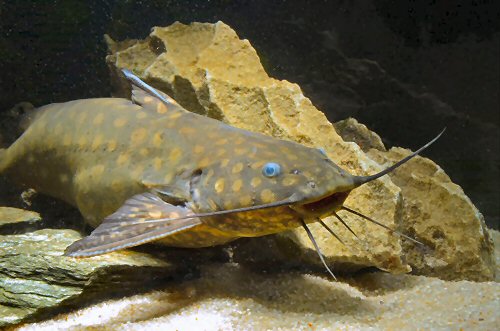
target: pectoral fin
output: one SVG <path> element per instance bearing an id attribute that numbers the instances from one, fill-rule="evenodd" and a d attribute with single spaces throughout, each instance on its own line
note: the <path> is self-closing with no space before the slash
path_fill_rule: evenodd
<path id="1" fill-rule="evenodd" d="M 65 252 L 65 256 L 80 257 L 86 257 L 103 254 L 121 249 L 135 246 L 162 238 L 193 227 L 201 223 L 200 219 L 196 217 L 182 218 L 189 216 L 194 215 L 193 211 L 187 208 L 170 204 L 165 202 L 157 196 L 151 193 L 145 193 L 136 195 L 129 199 L 114 213 L 104 219 L 103 223 L 96 228 L 89 236 L 77 241 L 68 247 Z"/>

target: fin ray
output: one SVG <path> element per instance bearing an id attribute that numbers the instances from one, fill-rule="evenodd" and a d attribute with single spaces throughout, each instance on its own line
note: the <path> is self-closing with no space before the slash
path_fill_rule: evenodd
<path id="1" fill-rule="evenodd" d="M 135 246 L 163 238 L 188 229 L 201 224 L 200 218 L 194 217 L 187 217 L 194 214 L 191 210 L 187 208 L 168 204 L 152 193 L 145 193 L 136 195 L 129 199 L 114 213 L 110 215 L 88 236 L 70 245 L 65 252 L 65 256 L 81 257 L 85 257 L 103 254 L 121 249 Z M 148 223 L 148 220 L 160 219 L 171 218 L 171 222 L 163 222 L 159 223 L 155 222 Z M 187 218 L 176 219 L 180 216 L 183 216 Z"/>
<path id="2" fill-rule="evenodd" d="M 175 100 L 165 93 L 158 90 L 147 84 L 130 71 L 126 69 L 122 69 L 122 72 L 126 79 L 131 82 L 132 88 L 132 100 L 138 104 L 150 108 L 154 108 L 159 113 L 173 112 L 177 111 L 180 112 L 188 112 L 184 108 L 179 105 Z"/>

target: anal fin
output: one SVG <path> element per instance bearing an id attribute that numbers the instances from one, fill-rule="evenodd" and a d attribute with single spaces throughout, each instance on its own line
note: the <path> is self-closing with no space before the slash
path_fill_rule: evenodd
<path id="1" fill-rule="evenodd" d="M 191 228 L 202 223 L 196 216 L 190 217 L 195 214 L 189 209 L 185 207 L 177 206 L 167 203 L 154 194 L 150 193 L 144 193 L 136 195 L 129 199 L 114 213 L 105 218 L 103 222 L 88 236 L 71 244 L 65 251 L 65 256 L 80 257 L 89 257 L 139 245 L 145 243 L 160 239 Z"/>

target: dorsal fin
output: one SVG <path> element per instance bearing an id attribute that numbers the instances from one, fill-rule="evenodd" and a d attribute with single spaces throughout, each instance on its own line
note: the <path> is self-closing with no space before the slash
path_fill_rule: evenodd
<path id="1" fill-rule="evenodd" d="M 173 111 L 179 111 L 186 112 L 186 110 L 182 107 L 171 97 L 147 84 L 127 69 L 121 69 L 124 75 L 132 84 L 132 101 L 146 108 L 154 109 L 157 112 L 162 114 Z"/>

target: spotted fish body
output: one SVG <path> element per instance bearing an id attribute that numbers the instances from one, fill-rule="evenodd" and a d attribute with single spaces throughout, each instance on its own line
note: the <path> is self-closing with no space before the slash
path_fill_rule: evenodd
<path id="1" fill-rule="evenodd" d="M 148 92 L 134 85 L 131 100 L 116 98 L 87 99 L 49 105 L 38 109 L 31 124 L 20 138 L 6 150 L 0 150 L 0 173 L 38 191 L 61 199 L 77 207 L 89 224 L 96 228 L 90 236 L 70 246 L 68 254 L 76 256 L 90 256 L 151 241 L 170 246 L 187 247 L 203 247 L 217 245 L 242 237 L 260 236 L 298 227 L 339 210 L 349 191 L 363 182 L 338 167 L 320 150 L 232 127 L 218 121 L 186 111 L 169 97 L 151 88 Z M 263 169 L 270 164 L 278 164 L 279 173 L 268 177 Z"/>

